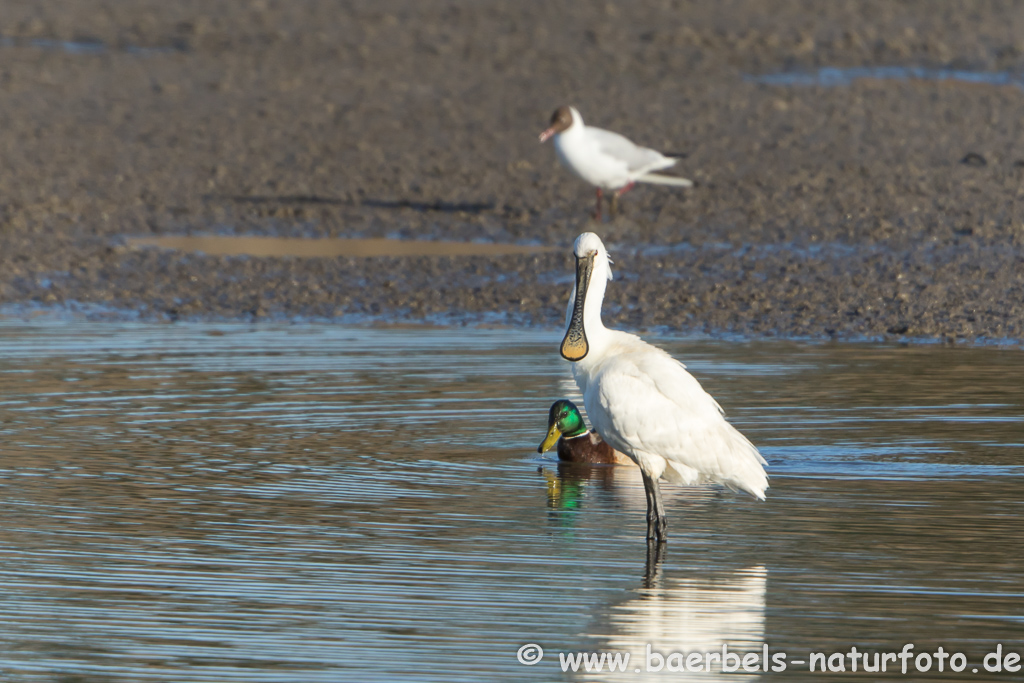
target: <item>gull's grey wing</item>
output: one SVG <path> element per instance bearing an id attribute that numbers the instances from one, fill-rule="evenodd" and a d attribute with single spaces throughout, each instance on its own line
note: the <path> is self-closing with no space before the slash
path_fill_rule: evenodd
<path id="1" fill-rule="evenodd" d="M 585 130 L 598 144 L 602 151 L 626 163 L 628 171 L 632 174 L 642 174 L 670 167 L 676 163 L 675 159 L 669 158 L 654 150 L 637 145 L 622 135 L 602 129 L 588 126 Z"/>

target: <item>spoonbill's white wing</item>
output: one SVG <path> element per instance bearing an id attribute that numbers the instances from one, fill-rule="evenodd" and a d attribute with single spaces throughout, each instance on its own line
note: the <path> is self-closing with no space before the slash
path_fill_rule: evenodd
<path id="1" fill-rule="evenodd" d="M 602 129 L 587 126 L 585 130 L 587 134 L 602 152 L 622 162 L 630 175 L 635 176 L 670 167 L 676 163 L 675 159 L 664 156 L 657 151 L 639 146 L 627 138 L 619 134 Z"/>
<path id="2" fill-rule="evenodd" d="M 717 403 L 685 369 L 683 365 L 661 350 L 638 340 L 602 361 L 596 373 L 600 381 L 589 383 L 585 398 L 594 427 L 617 449 L 629 454 L 645 454 L 666 459 L 668 465 L 662 475 L 666 480 L 687 483 L 714 481 L 763 499 L 768 480 L 760 465 L 766 463 L 751 443 L 726 421 Z"/>

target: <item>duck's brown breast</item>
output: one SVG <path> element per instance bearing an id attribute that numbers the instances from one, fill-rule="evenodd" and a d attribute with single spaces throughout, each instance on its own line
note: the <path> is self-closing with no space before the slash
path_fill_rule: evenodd
<path id="1" fill-rule="evenodd" d="M 580 462 L 600 464 L 634 464 L 628 457 L 616 451 L 595 432 L 591 431 L 587 434 L 576 438 L 561 438 L 558 443 L 557 453 L 560 460 L 574 462 Z"/>

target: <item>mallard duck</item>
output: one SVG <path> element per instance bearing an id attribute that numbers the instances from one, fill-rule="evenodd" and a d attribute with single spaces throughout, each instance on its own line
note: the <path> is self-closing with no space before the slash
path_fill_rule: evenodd
<path id="1" fill-rule="evenodd" d="M 543 453 L 551 449 L 557 443 L 557 452 L 559 459 L 563 461 L 599 464 L 634 464 L 630 458 L 616 451 L 595 432 L 588 429 L 576 405 L 568 400 L 562 399 L 553 403 L 549 411 L 547 436 L 538 448 L 538 453 Z"/>
<path id="2" fill-rule="evenodd" d="M 612 276 L 609 257 L 601 240 L 595 233 L 581 233 L 573 245 L 576 262 L 575 286 L 568 302 L 565 333 L 559 352 L 569 362 L 591 421 L 609 445 L 633 459 L 640 467 L 647 497 L 648 540 L 662 542 L 666 539 L 667 525 L 658 479 L 686 484 L 716 482 L 764 500 L 768 482 L 763 459 L 754 445 L 725 419 L 722 409 L 682 364 L 662 350 L 629 333 L 606 329 L 600 315 L 607 282 Z"/>

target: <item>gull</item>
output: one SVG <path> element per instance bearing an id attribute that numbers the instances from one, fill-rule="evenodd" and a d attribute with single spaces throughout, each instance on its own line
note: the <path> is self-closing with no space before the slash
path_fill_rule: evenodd
<path id="1" fill-rule="evenodd" d="M 661 349 L 647 343 L 635 335 L 605 328 L 600 315 L 607 283 L 612 277 L 609 256 L 599 236 L 586 231 L 577 237 L 574 246 L 576 265 L 575 286 L 568 303 L 565 334 L 559 350 L 563 358 L 572 362 L 572 371 L 593 426 L 607 443 L 639 464 L 647 499 L 647 540 L 665 542 L 667 525 L 658 479 L 684 484 L 718 483 L 764 500 L 768 484 L 764 461 L 755 446 L 725 419 L 722 409 L 680 362 Z"/>
<path id="2" fill-rule="evenodd" d="M 604 190 L 613 190 L 609 214 L 613 216 L 617 213 L 618 197 L 640 182 L 686 187 L 690 187 L 694 184 L 688 179 L 653 173 L 676 165 L 677 159 L 648 148 L 639 146 L 620 134 L 586 125 L 578 111 L 572 106 L 562 106 L 553 113 L 549 127 L 540 134 L 539 138 L 542 143 L 552 138 L 557 155 L 562 164 L 580 178 L 596 187 L 597 205 L 594 217 L 599 220 L 601 216 L 601 205 Z"/>

